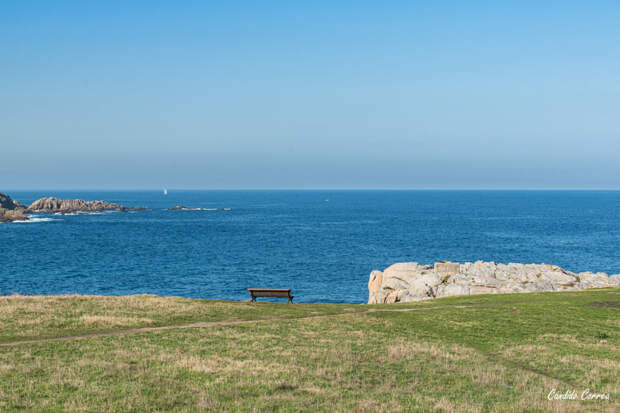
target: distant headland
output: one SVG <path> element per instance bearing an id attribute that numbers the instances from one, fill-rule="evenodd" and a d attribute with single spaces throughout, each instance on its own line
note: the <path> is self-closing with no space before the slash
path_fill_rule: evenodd
<path id="1" fill-rule="evenodd" d="M 28 221 L 28 214 L 70 214 L 93 213 L 108 211 L 113 211 L 126 212 L 132 210 L 143 210 L 147 208 L 141 206 L 131 207 L 127 207 L 119 204 L 99 200 L 91 201 L 86 201 L 79 199 L 69 200 L 65 200 L 53 197 L 42 198 L 35 201 L 30 205 L 26 206 L 17 201 L 13 200 L 10 196 L 4 193 L 0 193 L 0 222 Z"/>

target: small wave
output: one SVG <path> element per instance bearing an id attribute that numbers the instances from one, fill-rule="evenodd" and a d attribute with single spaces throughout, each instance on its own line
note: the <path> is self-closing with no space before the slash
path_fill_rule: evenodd
<path id="1" fill-rule="evenodd" d="M 63 221 L 60 219 L 58 219 L 46 217 L 29 217 L 29 220 L 25 221 L 14 221 L 11 223 L 26 223 L 24 224 L 31 223 L 47 222 L 58 221 Z"/>
<path id="2" fill-rule="evenodd" d="M 181 209 L 168 209 L 166 210 L 173 211 L 229 211 L 232 209 L 230 208 L 183 208 Z"/>
<path id="3" fill-rule="evenodd" d="M 53 215 L 58 216 L 71 216 L 90 215 L 102 215 L 105 213 L 103 212 L 77 212 L 65 213 L 60 213 L 58 212 L 53 214 Z"/>

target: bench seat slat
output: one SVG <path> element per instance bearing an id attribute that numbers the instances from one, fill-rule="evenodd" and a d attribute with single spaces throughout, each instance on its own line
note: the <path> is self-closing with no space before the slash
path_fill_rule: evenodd
<path id="1" fill-rule="evenodd" d="M 255 292 L 254 296 L 271 297 L 287 297 L 289 296 L 288 292 Z"/>

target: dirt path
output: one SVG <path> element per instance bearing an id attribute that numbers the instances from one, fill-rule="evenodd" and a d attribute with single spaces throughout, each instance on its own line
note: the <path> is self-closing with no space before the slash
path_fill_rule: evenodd
<path id="1" fill-rule="evenodd" d="M 332 314 L 307 316 L 303 317 L 284 318 L 280 317 L 276 318 L 252 320 L 223 321 L 211 322 L 202 322 L 154 327 L 135 328 L 57 337 L 47 338 L 30 339 L 0 343 L 0 347 L 7 347 L 26 344 L 34 344 L 63 341 L 133 334 L 162 331 L 176 329 L 201 328 L 220 326 L 227 326 L 257 323 L 275 321 L 290 321 L 314 319 L 321 319 L 351 315 L 360 315 L 381 312 L 400 312 L 427 311 L 437 309 L 445 309 L 446 306 L 436 307 L 380 309 L 372 308 L 359 312 L 348 312 Z M 552 379 L 565 384 L 573 384 L 571 382 L 538 369 L 533 368 L 525 364 L 502 356 L 498 354 L 492 353 L 472 347 L 472 348 L 490 359 L 492 359 L 506 366 L 523 370 Z M 456 305 L 452 308 L 481 308 L 488 307 L 488 305 Z M 499 306 L 508 306 L 512 304 L 508 303 Z"/>
<path id="2" fill-rule="evenodd" d="M 399 312 L 422 311 L 444 308 L 444 307 L 430 307 L 395 309 L 378 309 L 372 308 L 365 311 L 357 312 L 348 312 L 332 314 L 306 316 L 302 317 L 282 318 L 284 317 L 250 320 L 225 321 L 207 322 L 199 322 L 193 323 L 152 327 L 133 328 L 107 331 L 64 336 L 48 338 L 41 338 L 29 339 L 0 343 L 0 347 L 5 347 L 26 344 L 31 344 L 51 342 L 72 340 L 131 334 L 136 334 L 148 332 L 154 332 L 175 329 L 200 328 L 246 324 L 275 321 L 290 321 L 312 319 L 318 319 L 351 315 L 365 314 L 379 312 Z M 455 308 L 468 308 L 477 306 L 455 306 Z"/>

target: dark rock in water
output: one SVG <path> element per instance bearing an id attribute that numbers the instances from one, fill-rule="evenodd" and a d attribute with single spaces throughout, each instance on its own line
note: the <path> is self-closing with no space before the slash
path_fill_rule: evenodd
<path id="1" fill-rule="evenodd" d="M 12 198 L 8 195 L 0 192 L 0 208 L 7 210 L 13 210 L 23 206 L 17 202 L 12 200 Z"/>
<path id="2" fill-rule="evenodd" d="M 137 206 L 135 207 L 131 207 L 127 208 L 127 210 L 132 211 L 139 211 L 148 210 L 149 208 L 142 206 Z"/>
<path id="3" fill-rule="evenodd" d="M 167 208 L 167 210 L 187 210 L 192 209 L 184 206 L 178 205 L 176 206 L 171 208 Z"/>

